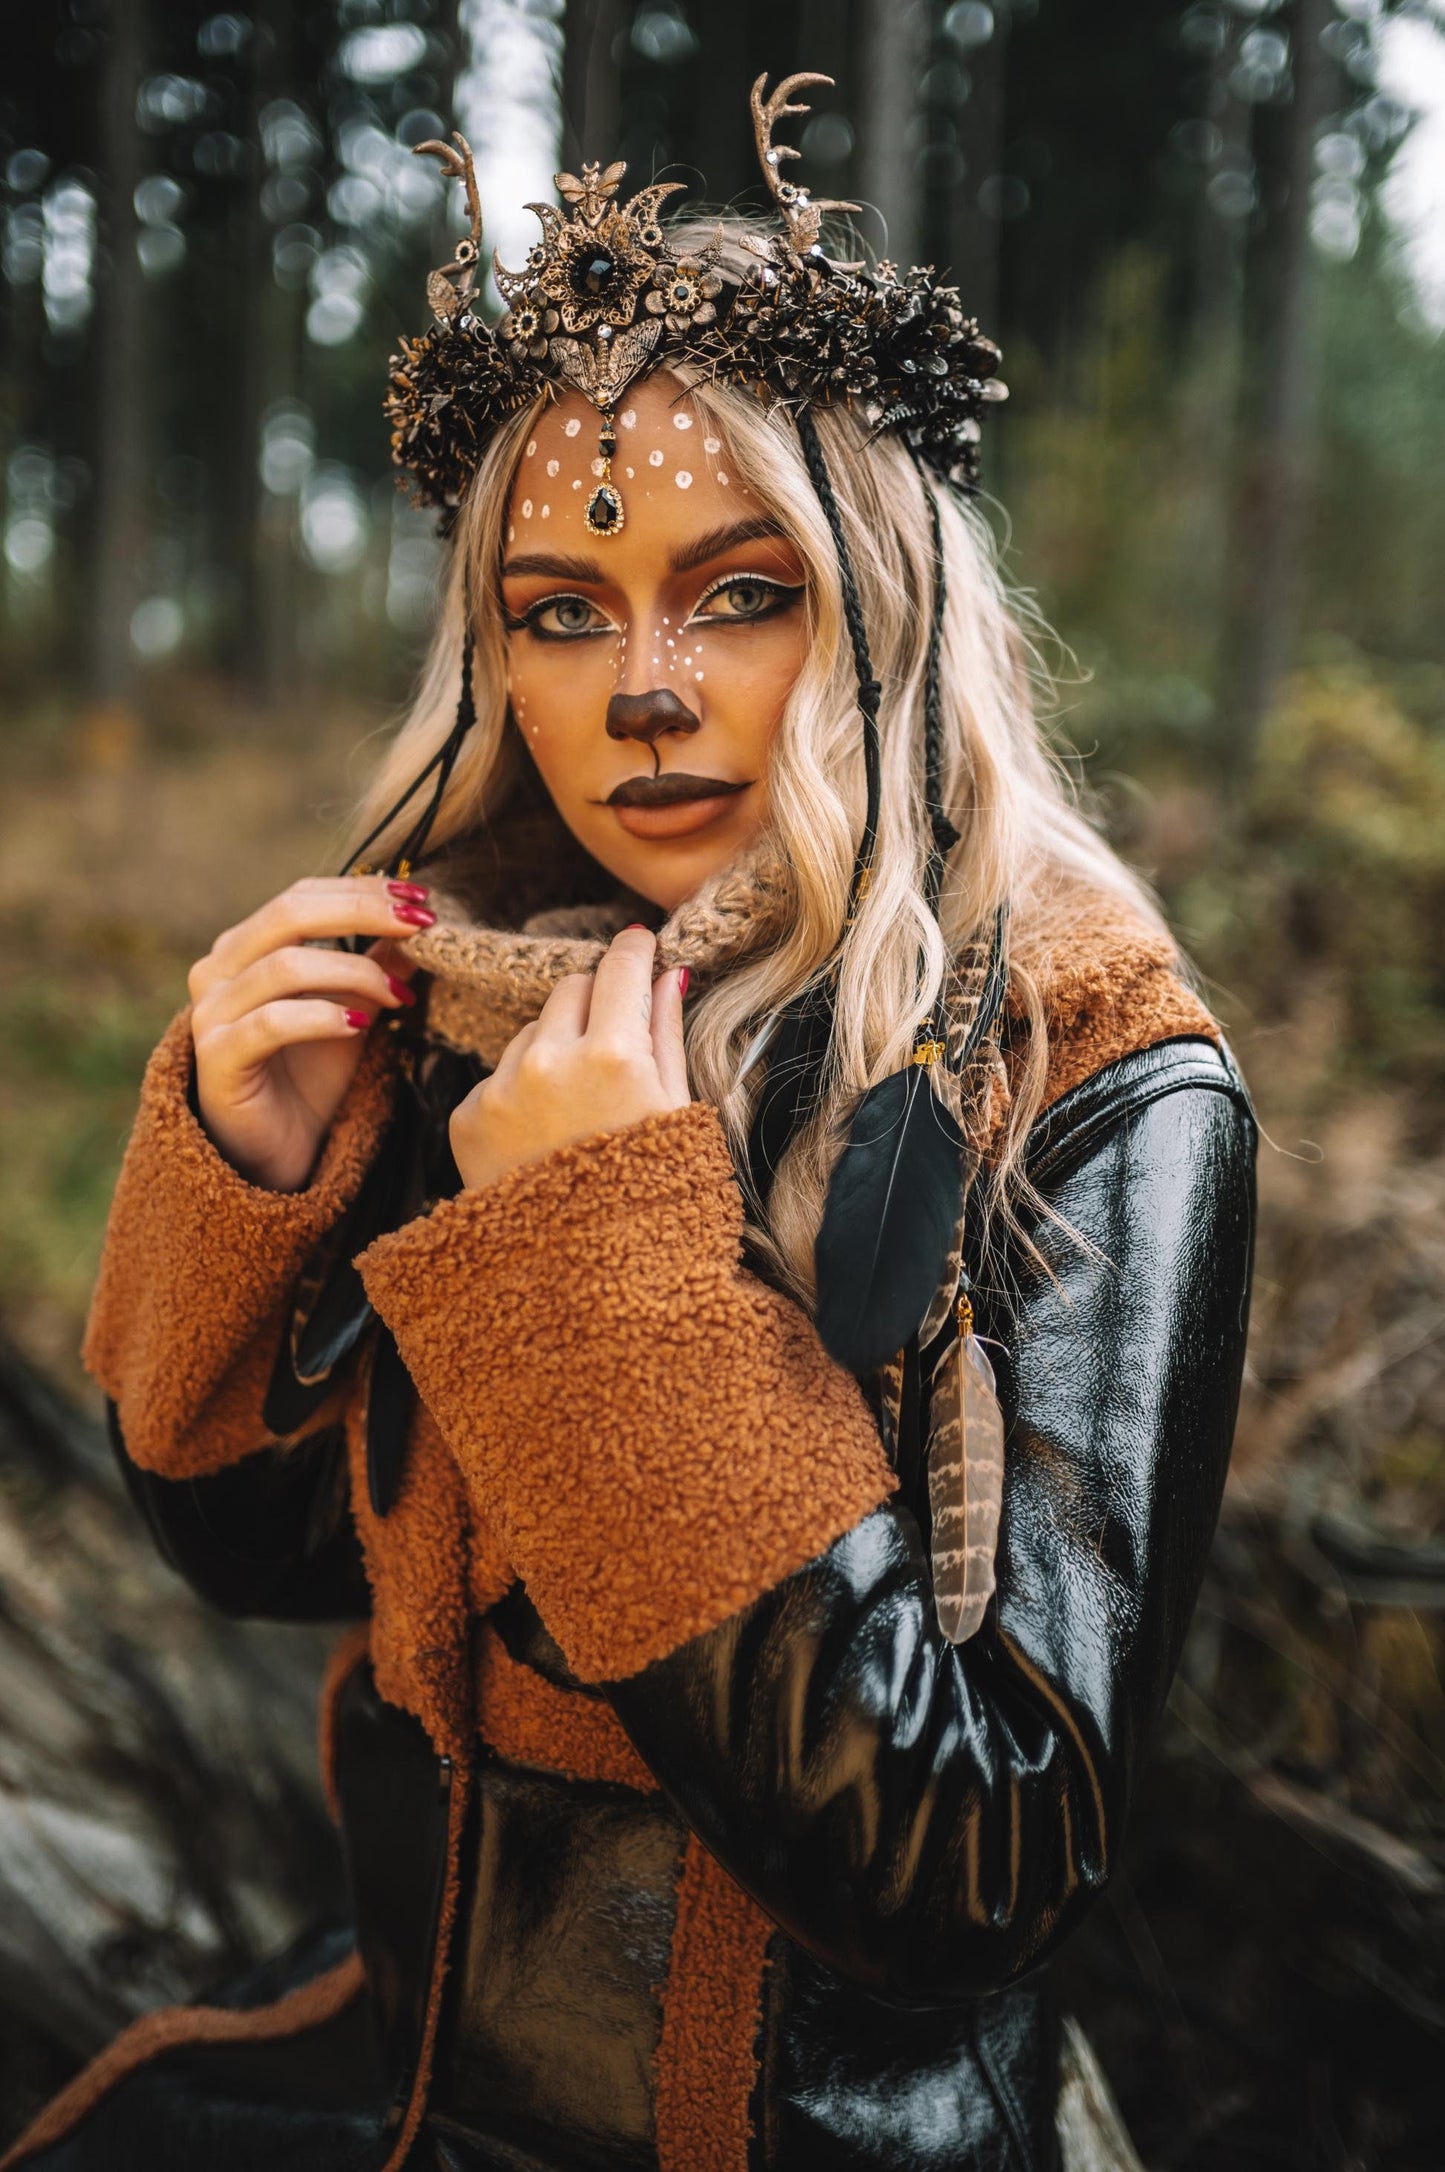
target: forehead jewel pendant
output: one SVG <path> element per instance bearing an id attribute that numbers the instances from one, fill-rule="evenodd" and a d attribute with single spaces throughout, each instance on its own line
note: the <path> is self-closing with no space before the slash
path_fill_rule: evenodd
<path id="1" fill-rule="evenodd" d="M 584 524 L 588 531 L 598 536 L 616 536 L 625 525 L 625 510 L 620 493 L 612 481 L 612 458 L 616 450 L 616 441 L 613 411 L 609 407 L 602 409 L 599 443 L 600 482 L 585 504 Z"/>

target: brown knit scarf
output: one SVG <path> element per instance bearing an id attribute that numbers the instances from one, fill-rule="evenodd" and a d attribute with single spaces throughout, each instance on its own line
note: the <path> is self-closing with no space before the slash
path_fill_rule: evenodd
<path id="1" fill-rule="evenodd" d="M 657 911 L 635 892 L 619 884 L 611 896 L 579 904 L 545 907 L 527 914 L 517 926 L 491 925 L 480 919 L 464 877 L 448 885 L 445 868 L 429 900 L 438 914 L 437 924 L 398 945 L 405 954 L 434 976 L 427 1014 L 428 1031 L 441 1041 L 495 1064 L 516 1032 L 536 1018 L 555 984 L 567 974 L 594 972 L 613 936 L 632 920 L 655 921 Z M 709 878 L 657 927 L 656 973 L 688 965 L 695 988 L 709 985 L 740 959 L 765 949 L 786 928 L 792 891 L 772 833 L 764 831 L 726 866 Z"/>

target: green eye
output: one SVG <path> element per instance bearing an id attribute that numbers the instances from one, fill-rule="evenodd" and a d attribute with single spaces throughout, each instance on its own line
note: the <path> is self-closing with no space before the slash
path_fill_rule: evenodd
<path id="1" fill-rule="evenodd" d="M 603 613 L 585 598 L 573 594 L 542 599 L 519 617 L 507 619 L 508 631 L 527 630 L 541 640 L 573 640 L 616 630 Z"/>
<path id="2" fill-rule="evenodd" d="M 803 593 L 802 584 L 792 586 L 758 576 L 745 575 L 726 578 L 705 594 L 696 607 L 694 618 L 717 623 L 749 622 L 768 617 L 785 608 Z"/>

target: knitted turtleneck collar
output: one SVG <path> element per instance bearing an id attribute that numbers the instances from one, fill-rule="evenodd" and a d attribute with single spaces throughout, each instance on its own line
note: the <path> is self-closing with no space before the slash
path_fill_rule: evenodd
<path id="1" fill-rule="evenodd" d="M 494 1065 L 513 1036 L 539 1013 L 552 988 L 565 974 L 594 971 L 614 934 L 633 920 L 655 925 L 658 911 L 636 892 L 619 885 L 612 896 L 587 903 L 545 907 L 525 914 L 512 926 L 477 916 L 461 885 L 433 879 L 430 902 L 439 916 L 436 925 L 405 940 L 397 947 L 434 977 L 428 1001 L 427 1030 L 432 1037 Z M 709 878 L 657 926 L 656 972 L 688 965 L 700 986 L 743 957 L 765 949 L 785 928 L 792 894 L 785 867 L 770 833 L 764 832 L 722 869 Z"/>

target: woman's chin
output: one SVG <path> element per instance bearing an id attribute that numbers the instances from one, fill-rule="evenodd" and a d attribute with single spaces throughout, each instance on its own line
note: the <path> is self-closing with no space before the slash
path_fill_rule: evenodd
<path id="1" fill-rule="evenodd" d="M 669 809 L 602 809 L 607 828 L 588 842 L 592 853 L 622 881 L 669 913 L 741 853 L 759 828 L 759 815 L 750 804 L 757 795 L 751 791 L 722 799 L 681 803 Z"/>

